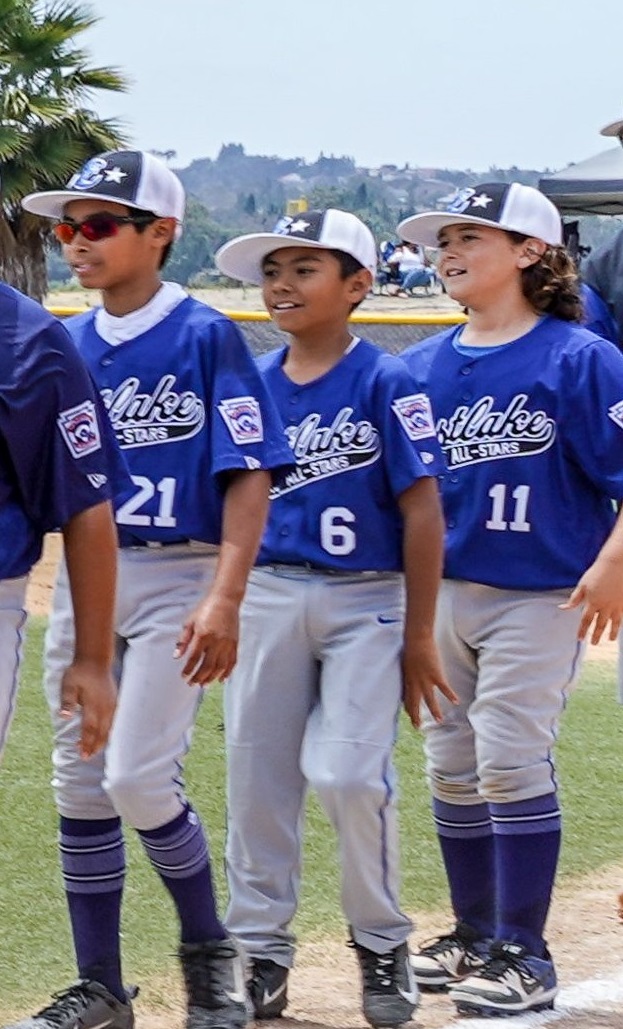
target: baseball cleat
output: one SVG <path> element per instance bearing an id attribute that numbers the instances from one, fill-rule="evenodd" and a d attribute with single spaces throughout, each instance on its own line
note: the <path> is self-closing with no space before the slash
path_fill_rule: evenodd
<path id="1" fill-rule="evenodd" d="M 375 1029 L 394 1029 L 410 1021 L 417 1006 L 419 998 L 418 988 L 413 976 L 407 942 L 402 944 L 396 948 L 384 954 L 378 954 L 352 941 L 360 965 L 363 987 L 363 1013 L 368 1023 Z"/>
<path id="2" fill-rule="evenodd" d="M 249 976 L 247 980 L 247 989 L 253 1012 L 253 1016 L 257 1019 L 270 1019 L 280 1017 L 287 1005 L 287 984 L 289 969 L 269 959 L 251 958 L 250 963 Z"/>
<path id="3" fill-rule="evenodd" d="M 475 931 L 465 923 L 459 922 L 452 932 L 438 937 L 422 947 L 418 952 L 411 955 L 411 964 L 415 979 L 421 990 L 429 992 L 441 991 L 483 968 L 488 957 L 490 941 L 481 939 Z"/>
<path id="4" fill-rule="evenodd" d="M 508 942 L 496 942 L 491 945 L 489 959 L 482 970 L 468 977 L 449 990 L 449 997 L 456 1006 L 459 1013 L 486 1016 L 502 1016 L 552 1009 L 558 988 L 554 966 L 548 951 L 545 958 L 534 957 L 521 945 Z"/>
<path id="5" fill-rule="evenodd" d="M 188 1010 L 185 1029 L 243 1029 L 247 1021 L 246 996 L 242 958 L 234 941 L 227 938 L 196 944 L 182 944 L 179 953 L 186 989 Z"/>
<path id="6" fill-rule="evenodd" d="M 53 995 L 53 1003 L 31 1017 L 3 1029 L 134 1029 L 135 1022 L 132 1006 L 129 998 L 125 1004 L 119 1000 L 102 985 L 92 980 L 79 980 L 66 990 Z"/>

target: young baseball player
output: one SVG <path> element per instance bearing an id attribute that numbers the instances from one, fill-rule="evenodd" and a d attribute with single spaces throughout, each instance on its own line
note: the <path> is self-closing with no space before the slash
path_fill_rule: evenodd
<path id="1" fill-rule="evenodd" d="M 457 925 L 413 957 L 415 975 L 422 988 L 446 989 L 461 1014 L 510 1015 L 552 1007 L 557 988 L 554 965 L 543 936 L 558 861 L 561 821 L 552 753 L 565 700 L 578 675 L 583 639 L 616 638 L 623 610 L 623 527 L 615 517 L 612 499 L 623 500 L 623 356 L 612 345 L 579 325 L 582 313 L 575 267 L 562 246 L 561 222 L 555 207 L 539 191 L 525 185 L 492 183 L 462 190 L 446 211 L 414 215 L 399 226 L 400 235 L 439 250 L 439 270 L 448 294 L 468 310 L 469 322 L 432 337 L 404 352 L 420 388 L 429 391 L 448 471 L 442 489 L 447 528 L 444 579 L 439 601 L 436 633 L 445 672 L 460 701 L 456 708 L 443 703 L 443 722 L 421 714 L 434 815 Z M 419 725 L 420 707 L 417 690 L 409 697 L 411 720 Z"/>
<path id="2" fill-rule="evenodd" d="M 403 689 L 419 691 L 437 716 L 436 687 L 448 694 L 432 639 L 433 614 L 441 563 L 442 524 L 436 479 L 441 463 L 428 400 L 415 386 L 403 363 L 350 332 L 348 316 L 370 290 L 376 265 L 376 246 L 370 230 L 352 214 L 330 208 L 284 219 L 273 232 L 240 237 L 223 246 L 215 258 L 219 268 L 236 279 L 261 284 L 266 308 L 290 342 L 260 359 L 261 374 L 283 417 L 297 465 L 275 482 L 265 535 L 243 608 L 240 660 L 226 688 L 226 735 L 229 775 L 227 861 L 230 901 L 226 919 L 227 928 L 243 944 L 250 961 L 248 987 L 256 1018 L 280 1016 L 287 1004 L 287 976 L 294 959 L 294 938 L 290 926 L 298 902 L 305 791 L 311 784 L 337 832 L 342 870 L 342 903 L 363 977 L 363 1011 L 371 1026 L 397 1026 L 409 1020 L 418 1002 L 406 942 L 412 925 L 399 906 L 396 782 L 392 753 Z"/>
<path id="3" fill-rule="evenodd" d="M 73 1029 L 77 1026 L 131 1029 L 135 1016 L 122 982 L 119 929 L 124 870 L 122 820 L 137 829 L 147 855 L 174 902 L 180 922 L 180 955 L 188 999 L 187 1029 L 236 1029 L 246 1022 L 244 983 L 239 955 L 217 915 L 207 845 L 201 822 L 184 793 L 183 766 L 201 693 L 188 688 L 228 676 L 236 660 L 239 606 L 258 546 L 268 503 L 269 469 L 292 462 L 282 426 L 240 333 L 228 319 L 161 279 L 160 270 L 184 218 L 184 191 L 177 177 L 151 154 L 120 150 L 93 157 L 62 191 L 33 194 L 24 200 L 25 209 L 59 220 L 55 230 L 66 258 L 83 286 L 101 289 L 102 306 L 69 320 L 67 327 L 96 380 L 136 486 L 130 497 L 118 498 L 116 515 L 120 542 L 115 667 L 120 699 L 108 746 L 101 758 L 85 764 L 75 756 L 76 724 L 55 718 L 54 784 L 60 817 L 60 854 L 80 979 L 36 1016 L 17 1025 L 31 1029 Z M 73 626 L 64 577 L 57 585 L 46 650 L 46 690 L 53 712 L 72 644 Z"/>
<path id="4" fill-rule="evenodd" d="M 75 641 L 69 650 L 56 701 L 56 714 L 60 721 L 72 716 L 75 726 L 74 743 L 76 763 L 83 763 L 105 745 L 116 703 L 116 688 L 111 675 L 116 554 L 114 522 L 110 500 L 114 462 L 106 422 L 100 423 L 97 397 L 86 369 L 64 327 L 39 305 L 6 284 L 0 284 L 0 757 L 4 748 L 15 705 L 26 619 L 25 596 L 28 573 L 41 554 L 44 534 L 55 529 L 62 529 L 76 628 Z"/>

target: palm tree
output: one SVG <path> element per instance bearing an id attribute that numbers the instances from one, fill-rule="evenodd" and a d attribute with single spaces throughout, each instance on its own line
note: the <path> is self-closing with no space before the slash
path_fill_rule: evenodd
<path id="1" fill-rule="evenodd" d="M 95 90 L 124 91 L 128 84 L 117 68 L 88 66 L 88 55 L 76 42 L 77 37 L 97 21 L 86 6 L 67 0 L 0 0 L 0 173 L 2 185 L 2 205 L 0 211 L 0 278 L 41 301 L 47 290 L 45 250 L 51 232 L 49 224 L 21 210 L 20 200 L 27 193 L 64 184 L 86 159 L 96 153 L 122 146 L 126 141 L 119 124 L 113 120 L 102 120 L 87 106 Z"/>

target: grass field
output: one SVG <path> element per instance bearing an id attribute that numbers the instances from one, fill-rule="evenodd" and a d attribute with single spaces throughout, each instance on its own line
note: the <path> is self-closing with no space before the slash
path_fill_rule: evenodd
<path id="1" fill-rule="evenodd" d="M 49 784 L 50 729 L 40 686 L 40 656 L 44 621 L 33 619 L 18 710 L 0 775 L 3 844 L 0 848 L 0 925 L 2 929 L 2 963 L 0 1013 L 29 1010 L 73 978 L 74 967 L 56 851 L 56 820 Z M 574 694 L 564 721 L 558 755 L 565 819 L 565 841 L 560 875 L 567 878 L 620 861 L 623 850 L 623 824 L 614 798 L 620 795 L 621 726 L 623 713 L 615 701 L 613 665 L 591 661 L 586 667 L 581 688 Z M 421 742 L 404 719 L 396 754 L 401 776 L 401 821 L 404 873 L 403 905 L 412 913 L 443 906 L 446 894 L 423 781 Z M 131 832 L 127 832 L 129 868 L 124 917 L 124 944 L 127 981 L 166 981 L 169 969 L 175 975 L 176 926 L 172 906 L 150 869 Z M 187 769 L 189 791 L 208 828 L 221 905 L 225 897 L 222 858 L 224 835 L 224 751 L 219 689 L 209 692 L 203 704 Z M 310 798 L 306 841 L 304 891 L 296 928 L 302 939 L 345 934 L 339 907 L 334 838 L 314 800 Z M 148 1000 L 159 1003 L 153 988 Z"/>

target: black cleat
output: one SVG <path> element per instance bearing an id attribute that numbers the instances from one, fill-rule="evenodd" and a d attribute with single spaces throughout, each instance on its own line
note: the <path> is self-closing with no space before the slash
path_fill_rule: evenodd
<path id="1" fill-rule="evenodd" d="M 497 941 L 491 945 L 490 957 L 482 970 L 468 977 L 450 989 L 449 997 L 455 1004 L 459 1013 L 486 1017 L 514 1015 L 552 1009 L 558 988 L 554 966 L 548 951 L 543 958 L 534 957 L 522 946 L 513 942 Z"/>
<path id="2" fill-rule="evenodd" d="M 453 931 L 438 937 L 422 946 L 419 951 L 411 955 L 411 964 L 415 978 L 421 990 L 431 992 L 444 990 L 483 968 L 489 955 L 490 940 L 482 940 L 470 926 L 460 922 Z"/>
<path id="3" fill-rule="evenodd" d="M 182 944 L 179 953 L 186 988 L 188 1011 L 185 1029 L 243 1029 L 247 1021 L 246 998 L 243 964 L 240 954 L 233 940 L 228 938 L 196 944 Z"/>
<path id="4" fill-rule="evenodd" d="M 289 969 L 269 959 L 252 958 L 250 962 L 250 973 L 247 982 L 247 990 L 252 1006 L 255 1019 L 269 1019 L 280 1017 L 287 1005 L 287 984 Z"/>
<path id="5" fill-rule="evenodd" d="M 378 954 L 352 941 L 352 945 L 356 952 L 362 976 L 363 990 L 363 1010 L 364 1016 L 373 1029 L 394 1029 L 410 1021 L 417 1006 L 419 997 L 411 966 L 407 943 L 402 944 L 396 948 L 384 954 Z"/>
<path id="6" fill-rule="evenodd" d="M 53 1003 L 31 1017 L 3 1029 L 134 1029 L 135 1024 L 133 1011 L 129 996 L 126 1003 L 121 1002 L 102 985 L 92 980 L 79 980 L 66 990 L 53 995 Z M 133 996 L 139 991 L 133 990 Z"/>

